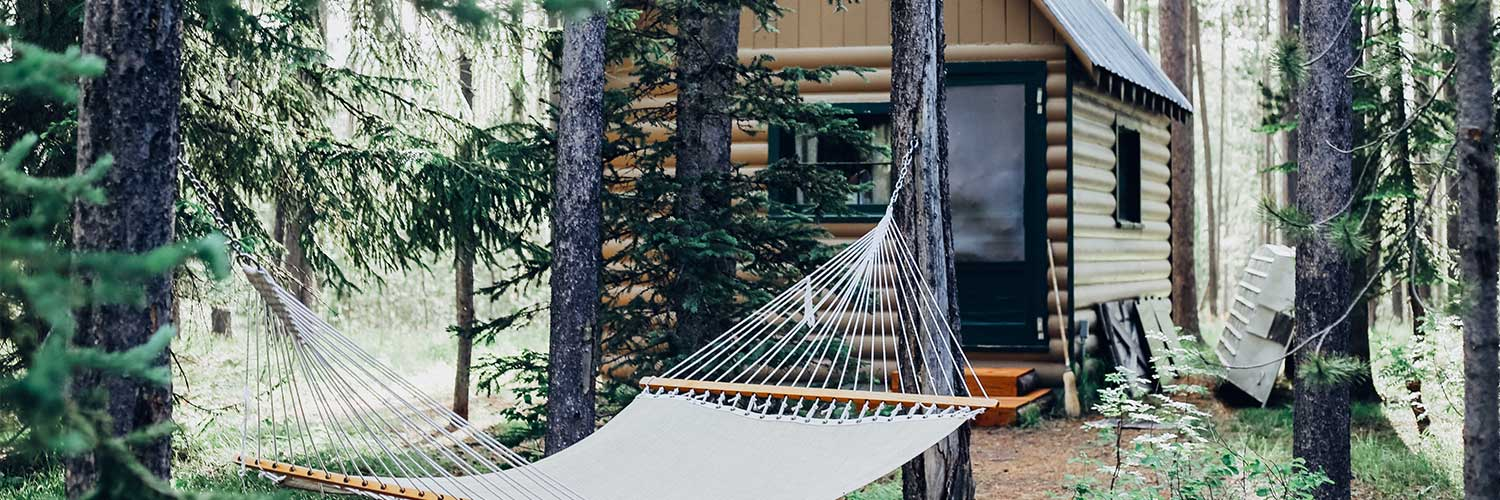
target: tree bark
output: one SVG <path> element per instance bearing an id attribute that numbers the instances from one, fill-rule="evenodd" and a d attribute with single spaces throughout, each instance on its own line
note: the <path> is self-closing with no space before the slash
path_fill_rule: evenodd
<path id="1" fill-rule="evenodd" d="M 1172 121 L 1170 128 L 1170 192 L 1171 283 L 1174 324 L 1199 339 L 1198 298 L 1194 252 L 1195 226 L 1195 171 L 1192 123 L 1188 121 Z M 1160 8 L 1161 65 L 1168 78 L 1180 89 L 1192 90 L 1189 78 L 1187 43 L 1188 0 L 1161 0 Z"/>
<path id="2" fill-rule="evenodd" d="M 1292 39 L 1298 36 L 1301 25 L 1301 19 L 1302 11 L 1301 0 L 1280 0 L 1280 36 L 1285 39 Z M 1282 133 L 1282 146 L 1284 157 L 1283 161 L 1289 163 L 1296 163 L 1299 159 L 1299 148 L 1298 127 Z M 1297 190 L 1298 172 L 1291 171 L 1283 174 L 1283 204 L 1289 206 L 1296 203 L 1297 197 Z M 1298 99 L 1299 90 L 1295 89 L 1285 89 L 1289 92 L 1285 117 L 1297 117 L 1299 112 Z"/>
<path id="3" fill-rule="evenodd" d="M 473 251 L 464 246 L 460 246 L 455 249 L 455 325 L 457 329 L 457 345 L 453 408 L 454 413 L 467 420 L 470 415 L 470 396 L 472 363 L 474 340 L 473 330 L 475 325 L 474 276 L 475 255 Z"/>
<path id="4" fill-rule="evenodd" d="M 959 333 L 950 208 L 948 199 L 946 106 L 944 73 L 942 0 L 894 0 L 891 5 L 893 59 L 891 101 L 893 158 L 899 163 L 914 149 L 908 186 L 896 201 L 897 226 L 902 229 L 940 308 L 945 309 L 954 332 Z M 974 498 L 969 426 L 966 424 L 902 467 L 903 498 L 910 500 L 966 500 Z M 935 356 L 919 369 L 959 372 L 952 357 Z M 951 339 L 933 337 L 931 342 L 956 352 L 962 348 Z M 962 380 L 961 376 L 952 378 L 937 376 L 936 380 Z M 933 388 L 950 392 L 960 388 Z"/>
<path id="5" fill-rule="evenodd" d="M 1457 100 L 1456 132 L 1459 182 L 1457 188 L 1457 215 L 1461 246 L 1458 256 L 1460 275 L 1464 281 L 1462 307 L 1465 387 L 1463 436 L 1464 442 L 1464 489 L 1469 499 L 1500 497 L 1500 429 L 1500 334 L 1497 330 L 1497 255 L 1500 251 L 1500 243 L 1497 239 L 1497 189 L 1493 119 L 1493 51 L 1491 2 L 1487 0 L 1457 0 L 1453 7 L 1455 65 Z"/>
<path id="6" fill-rule="evenodd" d="M 1203 60 L 1201 36 L 1202 29 L 1200 13 L 1196 2 L 1192 2 L 1190 6 L 1191 30 L 1194 64 L 1197 80 L 1196 85 L 1199 102 L 1198 114 L 1202 128 L 1201 137 L 1204 148 L 1204 172 L 1205 176 L 1208 249 L 1208 274 L 1206 296 L 1209 302 L 1208 307 L 1210 314 L 1215 315 L 1220 313 L 1219 290 L 1219 279 L 1220 253 L 1218 232 L 1220 227 L 1216 203 L 1213 147 L 1209 123 L 1210 117 Z"/>
<path id="7" fill-rule="evenodd" d="M 706 232 L 717 225 L 716 215 L 729 207 L 731 196 L 724 191 L 725 183 L 735 170 L 730 155 L 733 123 L 731 95 L 736 85 L 740 8 L 738 3 L 689 2 L 679 5 L 677 46 L 679 71 L 675 139 L 676 171 L 681 190 L 674 211 L 686 233 L 680 237 L 693 238 Z M 687 286 L 679 288 L 673 296 L 671 307 L 675 317 L 674 351 L 686 356 L 729 327 L 727 312 L 689 309 L 687 302 L 705 291 L 700 288 L 713 282 L 734 279 L 736 261 L 725 258 L 704 259 L 689 255 L 677 255 L 676 275 Z"/>
<path id="8" fill-rule="evenodd" d="M 113 155 L 114 163 L 98 186 L 104 190 L 109 205 L 78 204 L 74 210 L 73 245 L 79 251 L 144 252 L 173 242 L 181 140 L 179 121 L 181 91 L 182 3 L 174 0 L 90 0 L 85 3 L 82 50 L 108 62 L 104 76 L 82 81 L 78 113 L 77 136 L 77 171 L 82 172 L 107 153 Z M 116 353 L 142 344 L 168 322 L 174 306 L 172 276 L 165 273 L 146 282 L 143 304 L 84 307 L 75 312 L 78 325 L 77 344 Z M 96 372 L 84 371 L 70 389 L 73 398 L 110 415 L 113 435 L 118 436 L 171 419 L 171 388 L 122 377 L 103 378 Z M 94 456 L 86 455 L 67 460 L 66 491 L 74 499 L 96 488 L 101 470 Z M 131 448 L 144 467 L 162 479 L 171 477 L 171 443 L 169 435 Z M 166 353 L 153 362 L 165 367 Z"/>
<path id="9" fill-rule="evenodd" d="M 310 210 L 292 194 L 286 194 L 278 197 L 274 205 L 273 224 L 273 236 L 283 248 L 284 252 L 281 263 L 282 269 L 290 275 L 289 291 L 302 303 L 310 306 L 315 297 L 315 287 L 316 279 L 307 260 L 306 250 L 302 242 L 302 238 Z"/>
<path id="10" fill-rule="evenodd" d="M 1444 225 L 1446 236 L 1445 240 L 1454 262 L 1454 267 L 1448 270 L 1452 275 L 1457 276 L 1457 253 L 1461 250 L 1463 243 L 1459 226 L 1459 216 L 1449 215 Z M 1443 45 L 1451 48 L 1456 46 L 1455 34 L 1456 28 L 1451 16 L 1441 15 L 1441 36 Z M 1444 98 L 1447 102 L 1456 103 L 1458 98 L 1454 83 L 1451 79 L 1443 83 L 1442 90 Z M 1453 302 L 1456 294 L 1461 293 L 1461 287 L 1455 287 L 1443 282 L 1443 296 L 1444 302 Z M 1458 193 L 1458 175 L 1447 175 L 1445 179 L 1445 193 Z M 1449 205 L 1443 213 L 1450 214 L 1456 211 L 1456 195 L 1450 195 L 1447 200 Z M 1449 12 L 1453 7 L 1452 0 L 1439 0 L 1440 12 Z M 1444 165 L 1451 168 L 1453 172 L 1457 172 L 1457 161 L 1455 157 L 1452 165 Z"/>
<path id="11" fill-rule="evenodd" d="M 455 254 L 455 325 L 457 329 L 457 345 L 453 405 L 454 413 L 464 419 L 469 420 L 471 379 L 475 321 L 474 278 L 475 253 L 470 243 L 456 240 L 453 245 Z M 459 89 L 465 105 L 472 114 L 474 94 L 472 66 L 472 58 L 466 53 L 461 52 L 457 62 Z"/>
<path id="12" fill-rule="evenodd" d="M 276 197 L 273 207 L 273 238 L 283 247 L 281 266 L 291 279 L 288 288 L 300 303 L 311 306 L 316 296 L 317 279 L 311 267 L 303 241 L 313 211 L 303 194 L 294 189 L 281 191 Z M 326 3 L 322 0 L 316 0 L 309 8 L 309 22 L 316 31 L 318 44 L 327 47 Z M 304 73 L 299 76 L 305 80 L 308 86 L 317 89 L 318 85 L 310 74 Z M 320 90 L 312 93 L 312 98 L 318 101 L 320 109 L 326 98 Z"/>
<path id="13" fill-rule="evenodd" d="M 1371 247 L 1364 257 L 1351 263 L 1351 284 L 1357 292 L 1373 279 L 1378 285 L 1382 259 L 1381 226 L 1385 203 L 1367 198 L 1378 187 L 1380 171 L 1379 158 L 1383 156 L 1384 146 L 1375 145 L 1352 157 L 1355 180 L 1359 181 L 1353 185 L 1356 211 L 1363 217 L 1361 232 L 1371 240 Z M 1370 337 L 1379 303 L 1378 289 L 1372 285 L 1367 292 L 1357 297 L 1349 316 L 1350 331 L 1348 352 L 1355 358 L 1365 363 L 1362 374 L 1351 382 L 1350 390 L 1352 401 L 1381 402 L 1381 397 L 1374 383 Z M 1396 71 L 1396 86 L 1391 97 L 1393 123 L 1405 123 L 1406 103 L 1404 89 L 1404 78 L 1399 67 Z M 1407 133 L 1396 134 L 1391 143 L 1392 161 L 1397 169 L 1409 168 L 1410 147 Z M 1352 144 L 1362 145 L 1374 142 L 1374 121 L 1360 115 L 1352 120 Z M 1360 40 L 1371 31 L 1375 21 L 1373 14 L 1367 14 L 1367 24 L 1350 20 L 1353 32 L 1349 35 L 1352 44 Z M 1399 19 L 1393 0 L 1388 5 L 1391 25 L 1399 29 Z M 1364 51 L 1355 51 L 1356 65 L 1363 65 L 1365 56 Z M 1378 84 L 1370 85 L 1378 92 Z"/>
<path id="14" fill-rule="evenodd" d="M 1276 189 L 1271 180 L 1273 175 L 1266 169 L 1276 164 L 1271 134 L 1264 134 L 1262 138 L 1261 151 L 1261 171 L 1259 176 L 1261 199 L 1268 202 L 1277 200 Z M 1267 50 L 1262 50 L 1262 42 L 1270 40 L 1271 12 L 1271 0 L 1262 0 L 1262 16 L 1260 28 L 1260 36 L 1256 40 L 1257 53 L 1261 56 L 1261 78 L 1260 85 L 1264 88 L 1269 88 L 1272 84 L 1270 76 L 1272 72 L 1271 59 Z M 1274 243 L 1277 237 L 1269 217 L 1261 217 L 1261 242 L 1267 244 Z M 1268 116 L 1263 106 L 1260 111 L 1261 123 L 1265 122 Z"/>
<path id="15" fill-rule="evenodd" d="M 1219 23 L 1220 32 L 1219 55 L 1219 71 L 1218 75 L 1220 104 L 1219 108 L 1217 134 L 1218 149 L 1221 153 L 1218 158 L 1216 168 L 1220 174 L 1217 180 L 1217 200 L 1210 200 L 1219 205 L 1218 216 L 1223 218 L 1227 212 L 1228 197 L 1224 188 L 1226 175 L 1224 168 L 1225 157 L 1227 153 L 1225 142 L 1228 102 L 1226 94 L 1228 85 L 1227 76 L 1227 67 L 1229 63 L 1227 59 L 1226 47 L 1228 37 L 1227 20 L 1221 19 Z M 1221 304 L 1228 304 L 1230 299 L 1229 287 L 1219 286 Z M 1215 239 L 1215 247 L 1222 251 L 1222 243 L 1221 234 L 1216 227 L 1213 232 Z M 1221 268 L 1224 262 L 1220 258 Z"/>
<path id="16" fill-rule="evenodd" d="M 1341 29 L 1351 14 L 1351 0 L 1332 0 L 1308 6 L 1302 30 L 1303 46 L 1322 56 L 1311 60 L 1297 98 L 1302 105 L 1301 126 L 1306 133 L 1299 134 L 1299 183 L 1296 201 L 1299 208 L 1314 220 L 1327 220 L 1340 214 L 1353 192 L 1351 149 L 1353 121 L 1351 82 L 1346 73 L 1355 59 L 1350 35 Z M 1346 354 L 1350 327 L 1339 318 L 1351 300 L 1361 300 L 1352 294 L 1349 258 L 1327 235 L 1307 239 L 1299 245 L 1296 266 L 1296 339 L 1311 343 L 1298 354 L 1304 367 L 1313 356 L 1331 357 Z M 1318 500 L 1347 499 L 1350 495 L 1350 398 L 1348 385 L 1300 375 L 1295 383 L 1294 432 L 1294 456 L 1304 460 L 1309 470 L 1324 472 L 1332 482 L 1321 486 L 1312 493 Z"/>
<path id="17" fill-rule="evenodd" d="M 596 412 L 595 401 L 596 357 L 602 259 L 601 224 L 602 157 L 605 14 L 596 13 L 584 19 L 565 21 L 560 90 L 557 164 L 553 185 L 555 198 L 552 216 L 553 251 L 548 382 L 546 454 L 555 454 L 591 434 L 595 428 Z"/>

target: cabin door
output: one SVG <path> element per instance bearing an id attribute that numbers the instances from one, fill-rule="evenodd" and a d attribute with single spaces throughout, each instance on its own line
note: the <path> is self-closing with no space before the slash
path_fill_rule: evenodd
<path id="1" fill-rule="evenodd" d="M 950 65 L 946 105 L 949 134 L 949 183 L 957 285 L 963 343 L 970 347 L 1011 350 L 1046 350 L 1047 342 L 1040 323 L 1045 309 L 1045 191 L 1043 87 L 1045 69 L 1041 63 L 978 63 Z"/>

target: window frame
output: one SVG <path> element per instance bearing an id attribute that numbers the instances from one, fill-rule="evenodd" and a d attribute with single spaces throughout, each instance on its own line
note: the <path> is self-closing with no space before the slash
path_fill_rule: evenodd
<path id="1" fill-rule="evenodd" d="M 816 217 L 815 222 L 878 222 L 886 211 L 887 204 L 845 204 L 851 212 L 839 214 L 824 214 Z M 790 158 L 796 154 L 796 137 L 793 131 L 777 126 L 770 126 L 768 132 L 768 159 L 772 162 Z M 831 103 L 832 106 L 848 111 L 851 116 L 872 115 L 889 115 L 891 108 L 889 101 L 876 103 Z M 785 216 L 785 214 L 773 213 L 773 216 Z M 896 173 L 893 168 L 893 178 Z"/>
<path id="2" fill-rule="evenodd" d="M 1040 91 L 1045 79 L 1046 66 L 1044 61 L 986 61 L 982 62 L 952 62 L 945 64 L 947 86 L 961 86 L 995 84 L 1008 84 L 1027 85 L 1028 101 L 1032 95 Z M 886 211 L 887 204 L 855 204 L 846 206 L 854 213 L 819 215 L 814 222 L 878 222 Z M 771 126 L 768 130 L 768 160 L 773 163 L 796 154 L 794 133 L 777 126 Z M 830 105 L 848 110 L 852 115 L 891 114 L 891 103 L 887 102 L 831 103 Z M 1028 164 L 1032 161 L 1032 154 L 1040 156 L 1047 146 L 1039 131 L 1032 131 L 1028 126 Z M 1034 224 L 1044 226 L 1045 220 L 1034 222 L 1028 220 L 1028 238 L 1033 231 L 1029 228 Z M 1042 184 L 1045 180 L 1043 171 L 1041 178 L 1033 180 L 1029 174 L 1026 182 Z M 1044 109 L 1045 102 L 1033 103 L 1039 111 Z M 892 168 L 893 177 L 899 175 L 899 168 Z M 1040 193 L 1040 203 L 1045 203 L 1045 193 Z M 1032 190 L 1028 189 L 1028 204 L 1033 202 L 1030 197 Z M 786 216 L 774 212 L 772 216 Z M 1045 119 L 1040 127 L 1045 128 Z M 896 161 L 892 152 L 892 163 Z"/>
<path id="3" fill-rule="evenodd" d="M 1114 218 L 1116 227 L 1120 229 L 1139 230 L 1144 228 L 1142 209 L 1143 182 L 1142 175 L 1141 135 L 1139 125 L 1117 119 L 1114 125 L 1114 144 L 1111 149 L 1115 157 L 1114 172 L 1116 180 L 1114 190 L 1115 203 Z M 1126 141 L 1121 140 L 1126 137 L 1133 137 L 1133 147 Z"/>

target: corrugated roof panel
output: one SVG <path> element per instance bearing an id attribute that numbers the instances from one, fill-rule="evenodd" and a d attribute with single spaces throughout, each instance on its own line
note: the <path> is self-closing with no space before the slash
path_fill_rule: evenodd
<path id="1" fill-rule="evenodd" d="M 1184 110 L 1192 112 L 1193 108 L 1189 99 L 1175 86 L 1149 54 L 1139 45 L 1126 28 L 1114 15 L 1101 0 L 1041 0 L 1078 50 L 1097 68 L 1107 71 L 1161 97 L 1171 101 Z"/>

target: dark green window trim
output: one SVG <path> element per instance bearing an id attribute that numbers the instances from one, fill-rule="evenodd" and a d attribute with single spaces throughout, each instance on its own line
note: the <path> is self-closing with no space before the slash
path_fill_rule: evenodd
<path id="1" fill-rule="evenodd" d="M 1141 140 L 1140 131 L 1117 122 L 1115 126 L 1115 140 L 1114 151 L 1116 159 L 1115 166 L 1116 183 L 1115 190 L 1116 208 L 1115 212 L 1116 226 L 1123 229 L 1143 229 L 1142 216 Z"/>

